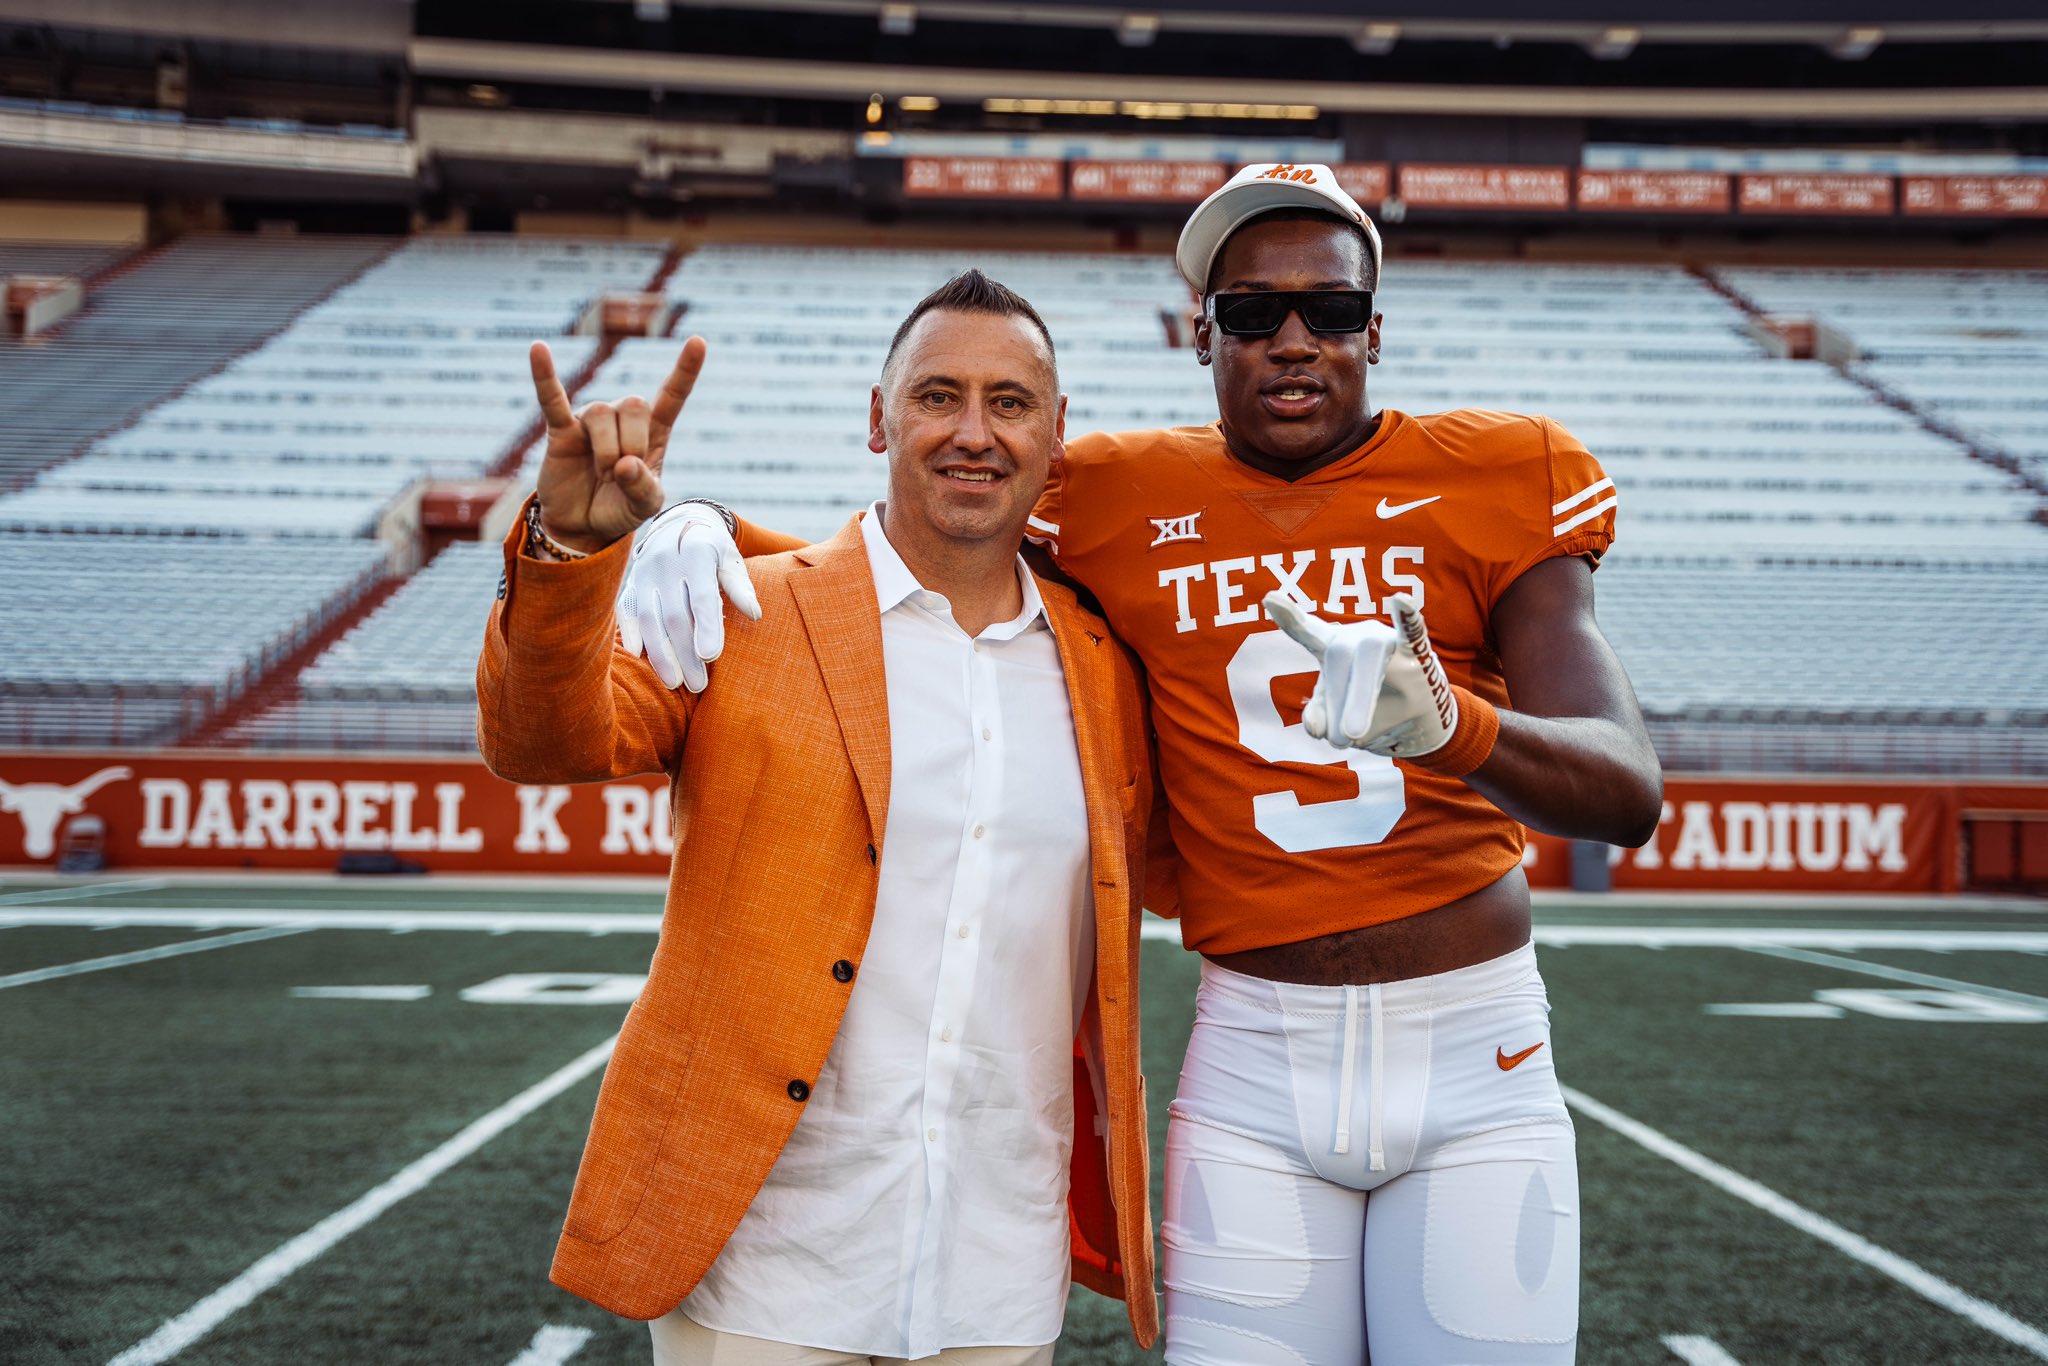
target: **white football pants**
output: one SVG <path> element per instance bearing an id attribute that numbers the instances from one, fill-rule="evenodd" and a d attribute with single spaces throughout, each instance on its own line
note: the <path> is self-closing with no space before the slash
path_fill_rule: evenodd
<path id="1" fill-rule="evenodd" d="M 1573 1130 L 1552 1065 L 1547 998 L 1531 945 L 1506 956 L 1449 973 L 1370 986 L 1326 987 L 1273 983 L 1203 963 L 1195 1024 L 1170 1119 L 1166 1156 L 1164 1246 L 1167 1360 L 1175 1366 L 1541 1366 L 1574 1360 L 1578 1318 L 1579 1206 Z"/>

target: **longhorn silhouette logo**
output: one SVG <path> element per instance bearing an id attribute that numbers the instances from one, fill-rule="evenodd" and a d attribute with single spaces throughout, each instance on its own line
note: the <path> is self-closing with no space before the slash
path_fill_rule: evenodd
<path id="1" fill-rule="evenodd" d="M 74 784 L 36 783 L 12 784 L 0 779 L 0 811 L 20 815 L 23 827 L 23 851 L 29 857 L 35 859 L 47 858 L 54 852 L 57 827 L 62 817 L 84 812 L 86 799 L 103 786 L 132 776 L 131 770 L 124 765 L 103 769 Z"/>

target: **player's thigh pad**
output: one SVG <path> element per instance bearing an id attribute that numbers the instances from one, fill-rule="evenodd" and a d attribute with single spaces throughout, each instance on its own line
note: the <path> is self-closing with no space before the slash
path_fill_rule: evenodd
<path id="1" fill-rule="evenodd" d="M 1163 1271 L 1166 1287 L 1166 1360 L 1176 1366 L 1318 1366 L 1364 1360 L 1364 1316 L 1360 1285 L 1361 1238 L 1366 1196 L 1315 1176 L 1292 1155 L 1262 1140 L 1175 1114 L 1170 1121 L 1167 1141 Z"/>
<path id="2" fill-rule="evenodd" d="M 1365 1297 L 1372 1360 L 1428 1366 L 1548 1366 L 1574 1360 L 1578 1316 L 1580 1241 L 1579 1198 L 1573 1132 L 1568 1124 L 1536 1123 L 1491 1130 L 1447 1145 L 1435 1154 L 1436 1164 L 1407 1174 L 1372 1194 L 1364 1233 Z"/>

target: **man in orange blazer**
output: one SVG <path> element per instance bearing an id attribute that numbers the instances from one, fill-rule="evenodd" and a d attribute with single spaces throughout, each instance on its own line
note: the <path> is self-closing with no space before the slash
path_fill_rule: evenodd
<path id="1" fill-rule="evenodd" d="M 1153 785 L 1139 681 L 1102 620 L 1018 559 L 1025 520 L 1063 451 L 1064 415 L 1049 333 L 1025 301 L 972 271 L 920 303 L 899 331 L 870 404 L 870 446 L 889 455 L 888 497 L 825 543 L 751 562 L 759 619 L 734 623 L 708 693 L 674 692 L 614 639 L 613 602 L 638 525 L 661 509 L 660 465 L 706 350 L 692 337 L 657 397 L 571 409 L 544 344 L 533 347 L 534 377 L 549 436 L 537 494 L 505 545 L 505 573 L 478 664 L 479 747 L 494 772 L 517 783 L 564 783 L 667 773 L 677 834 L 662 935 L 607 1072 L 551 1274 L 558 1285 L 652 1327 L 656 1362 L 822 1366 L 935 1358 L 955 1366 L 1049 1364 L 1070 1278 L 1125 1301 L 1139 1343 L 1156 1338 L 1146 1122 L 1138 1039 L 1138 903 Z"/>

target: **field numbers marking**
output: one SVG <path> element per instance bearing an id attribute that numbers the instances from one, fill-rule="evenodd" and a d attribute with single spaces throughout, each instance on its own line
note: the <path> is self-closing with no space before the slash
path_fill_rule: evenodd
<path id="1" fill-rule="evenodd" d="M 1890 989 L 1833 988 L 1815 990 L 1813 1002 L 1755 1003 L 1714 1003 L 1702 1007 L 1707 1015 L 1783 1018 L 1840 1019 L 1849 1011 L 1888 1019 L 1928 1023 L 2048 1023 L 2048 1005 L 2027 1005 L 1972 991 L 1925 988 Z"/>
<path id="2" fill-rule="evenodd" d="M 2036 1010 L 2048 1010 L 2048 998 L 1920 972 L 1887 964 L 1843 957 L 1788 945 L 1748 945 L 1749 951 L 1789 960 L 1835 968 L 1863 975 L 1993 999 Z"/>
<path id="3" fill-rule="evenodd" d="M 1692 1366 L 1742 1366 L 1739 1362 L 1711 1338 L 1702 1336 L 1672 1335 L 1661 1338 L 1663 1345 L 1675 1355 Z"/>
<path id="4" fill-rule="evenodd" d="M 1562 1087 L 1566 1100 L 1576 1110 L 1739 1199 L 1832 1246 L 1889 1277 L 1933 1303 L 2042 1358 L 2048 1360 L 2048 1334 L 1859 1235 L 1571 1087 Z"/>
<path id="5" fill-rule="evenodd" d="M 557 1366 L 578 1354 L 594 1334 L 589 1328 L 558 1325 L 544 1325 L 521 1352 L 507 1366 Z"/>
<path id="6" fill-rule="evenodd" d="M 307 925 L 271 925 L 266 927 L 63 964 L 0 977 L 0 989 L 15 987 L 195 953 L 302 933 L 314 927 Z"/>
<path id="7" fill-rule="evenodd" d="M 150 1366 L 170 1360 L 255 1299 L 408 1196 L 418 1192 L 508 1128 L 606 1063 L 617 1042 L 616 1034 L 481 1117 L 344 1208 L 262 1257 L 238 1276 L 165 1323 L 150 1336 L 114 1357 L 108 1366 Z"/>

